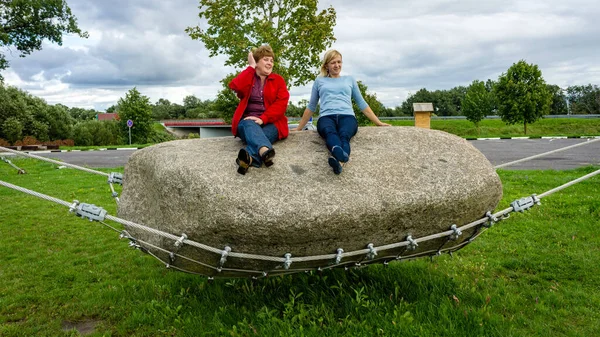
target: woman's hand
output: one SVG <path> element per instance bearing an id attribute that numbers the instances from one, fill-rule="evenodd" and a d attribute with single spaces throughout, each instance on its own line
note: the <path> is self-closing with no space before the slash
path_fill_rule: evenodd
<path id="1" fill-rule="evenodd" d="M 249 51 L 248 56 L 248 63 L 250 67 L 255 68 L 256 66 L 256 62 L 253 55 L 252 51 Z"/>
<path id="2" fill-rule="evenodd" d="M 390 124 L 379 121 L 380 122 L 375 125 L 379 126 L 391 126 Z"/>
<path id="3" fill-rule="evenodd" d="M 262 125 L 263 124 L 263 120 L 257 117 L 251 116 L 247 116 L 249 117 L 244 118 L 244 120 L 251 120 L 258 124 L 258 125 Z"/>

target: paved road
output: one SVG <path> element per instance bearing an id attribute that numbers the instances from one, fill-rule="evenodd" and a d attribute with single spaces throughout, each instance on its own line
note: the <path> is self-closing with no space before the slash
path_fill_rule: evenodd
<path id="1" fill-rule="evenodd" d="M 580 143 L 594 141 L 594 143 L 582 146 L 504 168 L 505 169 L 551 169 L 562 170 L 591 165 L 600 165 L 600 140 L 590 139 L 508 139 L 506 140 L 477 140 L 469 142 L 486 156 L 494 166 Z M 101 167 L 106 168 L 124 166 L 134 150 L 110 150 L 108 151 L 92 151 L 39 154 L 41 156 L 48 157 L 77 165 L 95 168 Z"/>

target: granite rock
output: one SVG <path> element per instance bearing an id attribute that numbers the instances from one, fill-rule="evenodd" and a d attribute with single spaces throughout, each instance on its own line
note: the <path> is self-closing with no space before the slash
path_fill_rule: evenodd
<path id="1" fill-rule="evenodd" d="M 125 167 L 123 190 L 118 209 L 118 217 L 179 236 L 184 232 L 190 240 L 219 249 L 229 246 L 233 252 L 282 257 L 289 252 L 294 257 L 334 254 L 339 247 L 348 252 L 364 249 L 370 242 L 376 247 L 405 240 L 408 235 L 417 238 L 448 230 L 452 224 L 461 226 L 483 217 L 486 212 L 493 211 L 502 196 L 501 182 L 490 162 L 466 140 L 444 132 L 410 127 L 363 127 L 353 139 L 351 158 L 340 175 L 335 175 L 327 163 L 328 154 L 323 141 L 315 131 L 291 132 L 288 138 L 275 144 L 276 156 L 272 167 L 251 168 L 246 175 L 237 174 L 235 158 L 243 142 L 233 137 L 181 140 L 158 144 L 135 152 Z M 212 268 L 219 265 L 220 255 L 187 245 L 177 248 L 173 241 L 135 228 L 127 228 L 128 232 L 166 263 L 179 269 L 211 276 L 236 277 L 266 271 L 270 274 L 331 266 L 333 261 L 295 262 L 288 271 L 281 267 L 283 263 L 250 259 L 229 258 L 220 272 Z M 463 233 L 461 240 L 450 243 L 445 239 L 419 244 L 420 253 L 434 252 L 451 244 L 461 245 L 471 233 Z M 406 248 L 378 252 L 378 257 L 408 254 Z M 344 263 L 369 262 L 362 257 L 344 258 Z M 181 255 L 170 260 L 168 252 Z"/>

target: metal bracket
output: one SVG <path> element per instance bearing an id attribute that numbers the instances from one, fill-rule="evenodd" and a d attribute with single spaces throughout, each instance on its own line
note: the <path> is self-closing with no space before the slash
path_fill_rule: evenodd
<path id="1" fill-rule="evenodd" d="M 227 259 L 228 254 L 231 252 L 231 247 L 227 246 L 225 246 L 223 252 L 222 250 L 221 257 L 219 262 L 219 266 L 217 269 L 218 272 L 221 272 L 223 266 Z"/>
<path id="2" fill-rule="evenodd" d="M 524 212 L 524 211 L 529 209 L 535 205 L 541 205 L 540 199 L 535 195 L 537 194 L 532 194 L 531 196 L 522 198 L 514 201 L 510 204 L 514 211 L 517 212 Z"/>
<path id="3" fill-rule="evenodd" d="M 369 250 L 369 252 L 367 254 L 367 259 L 371 260 L 375 258 L 377 256 L 377 252 L 372 243 L 369 243 L 367 246 L 367 247 Z"/>
<path id="4" fill-rule="evenodd" d="M 407 247 L 407 250 L 411 251 L 415 250 L 418 246 L 418 243 L 413 239 L 411 235 L 408 235 L 406 239 L 409 243 Z"/>
<path id="5" fill-rule="evenodd" d="M 488 221 L 484 223 L 484 226 L 488 228 L 492 227 L 495 224 L 500 220 L 492 214 L 491 211 L 489 211 L 485 214 L 488 219 Z"/>
<path id="6" fill-rule="evenodd" d="M 121 185 L 123 185 L 123 177 L 122 173 L 115 172 L 111 172 L 108 178 L 108 183 L 115 183 Z"/>
<path id="7" fill-rule="evenodd" d="M 337 252 L 335 260 L 335 264 L 339 264 L 340 263 L 342 259 L 342 255 L 344 252 L 345 251 L 341 248 L 339 248 L 338 247 Z"/>
<path id="8" fill-rule="evenodd" d="M 80 203 L 76 200 L 70 207 L 70 212 L 75 212 L 76 216 L 78 216 L 85 219 L 86 218 L 92 221 L 104 221 L 107 211 L 102 208 L 92 204 Z"/>
<path id="9" fill-rule="evenodd" d="M 449 237 L 450 240 L 456 240 L 458 239 L 461 234 L 462 236 L 462 231 L 458 228 L 456 224 L 453 224 L 450 228 L 453 232 Z"/>
<path id="10" fill-rule="evenodd" d="M 284 256 L 286 260 L 285 259 L 284 265 L 284 269 L 288 270 L 291 265 L 292 263 L 291 257 L 293 255 L 290 253 L 286 253 Z"/>
<path id="11" fill-rule="evenodd" d="M 184 232 L 181 237 L 174 243 L 175 247 L 179 248 L 180 247 L 183 245 L 183 241 L 187 239 L 188 237 Z"/>

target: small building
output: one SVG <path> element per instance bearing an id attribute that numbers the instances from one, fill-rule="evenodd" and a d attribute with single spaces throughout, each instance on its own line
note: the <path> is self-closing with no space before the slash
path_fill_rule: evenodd
<path id="1" fill-rule="evenodd" d="M 118 113 L 100 113 L 98 114 L 97 115 L 97 120 L 101 121 L 106 120 L 118 120 Z"/>

